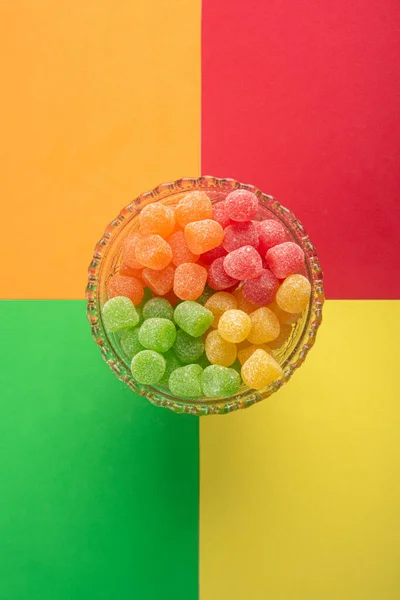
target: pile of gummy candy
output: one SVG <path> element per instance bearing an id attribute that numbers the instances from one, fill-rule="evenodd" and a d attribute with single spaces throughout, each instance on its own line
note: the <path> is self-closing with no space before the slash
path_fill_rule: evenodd
<path id="1" fill-rule="evenodd" d="M 305 273 L 304 252 L 300 246 L 288 239 L 288 232 L 280 222 L 274 219 L 256 220 L 259 208 L 257 196 L 250 191 L 239 189 L 228 194 L 225 199 L 213 205 L 205 192 L 197 191 L 186 194 L 174 208 L 157 202 L 143 207 L 139 217 L 139 230 L 132 232 L 123 242 L 121 267 L 118 273 L 107 280 L 108 299 L 102 310 L 103 323 L 109 333 L 118 333 L 120 347 L 130 363 L 133 377 L 139 384 L 160 386 L 177 397 L 229 397 L 237 393 L 242 381 L 251 389 L 261 389 L 282 375 L 282 369 L 272 354 L 289 338 L 294 323 L 308 306 L 312 287 Z"/>

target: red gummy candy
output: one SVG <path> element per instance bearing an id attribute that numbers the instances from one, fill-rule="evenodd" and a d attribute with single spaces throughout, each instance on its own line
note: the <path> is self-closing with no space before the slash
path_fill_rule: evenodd
<path id="1" fill-rule="evenodd" d="M 213 261 L 217 259 L 217 258 L 224 257 L 227 255 L 227 251 L 224 249 L 222 245 L 219 246 L 200 255 L 200 260 L 202 264 L 206 265 L 210 265 Z"/>
<path id="2" fill-rule="evenodd" d="M 221 201 L 213 205 L 213 219 L 216 221 L 224 228 L 231 224 L 232 224 L 232 220 L 228 215 L 226 210 L 225 201 Z"/>
<path id="3" fill-rule="evenodd" d="M 223 246 L 227 252 L 231 252 L 243 246 L 252 246 L 257 249 L 259 239 L 256 226 L 252 221 L 247 223 L 236 223 L 225 228 Z"/>
<path id="4" fill-rule="evenodd" d="M 224 257 L 220 257 L 215 260 L 209 267 L 207 284 L 213 289 L 219 291 L 227 289 L 239 283 L 238 281 L 228 275 L 225 271 L 223 265 Z"/>
<path id="5" fill-rule="evenodd" d="M 266 252 L 271 248 L 286 241 L 287 239 L 287 235 L 284 226 L 277 221 L 270 219 L 262 221 L 254 221 L 258 232 L 259 242 L 258 250 L 261 255 L 265 256 Z"/>
<path id="6" fill-rule="evenodd" d="M 233 278 L 238 280 L 251 279 L 257 278 L 261 273 L 263 269 L 262 260 L 257 250 L 251 246 L 244 246 L 229 253 L 224 259 L 223 265 L 226 273 Z"/>
<path id="7" fill-rule="evenodd" d="M 242 287 L 242 294 L 247 301 L 258 306 L 266 306 L 272 302 L 279 287 L 279 281 L 271 271 L 267 270 L 263 270 L 260 276 L 255 279 L 247 280 Z"/>
<path id="8" fill-rule="evenodd" d="M 268 250 L 265 257 L 269 268 L 276 277 L 280 279 L 284 279 L 290 275 L 300 273 L 302 273 L 304 269 L 304 253 L 301 247 L 293 242 L 286 242 L 273 247 Z"/>
<path id="9" fill-rule="evenodd" d="M 226 215 L 234 221 L 243 222 L 249 221 L 257 215 L 258 209 L 258 200 L 255 194 L 249 191 L 243 189 L 239 189 L 232 192 L 226 197 L 225 204 Z"/>

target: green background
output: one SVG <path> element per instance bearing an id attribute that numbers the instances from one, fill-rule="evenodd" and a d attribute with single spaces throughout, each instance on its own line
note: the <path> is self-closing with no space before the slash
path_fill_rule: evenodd
<path id="1" fill-rule="evenodd" d="M 0 450 L 0 600 L 65 600 L 126 598 L 190 600 L 198 597 L 198 497 L 199 491 L 198 420 L 190 416 L 174 414 L 167 410 L 154 407 L 144 399 L 136 396 L 111 373 L 91 339 L 83 301 L 4 301 L 0 303 L 1 351 L 0 389 L 1 393 Z"/>

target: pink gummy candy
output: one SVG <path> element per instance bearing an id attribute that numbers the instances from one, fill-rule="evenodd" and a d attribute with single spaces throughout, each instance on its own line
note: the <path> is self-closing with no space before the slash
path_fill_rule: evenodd
<path id="1" fill-rule="evenodd" d="M 241 289 L 243 296 L 247 301 L 259 306 L 265 306 L 271 303 L 274 299 L 279 286 L 279 281 L 272 272 L 266 269 L 261 272 L 259 277 L 255 279 L 247 280 Z"/>
<path id="2" fill-rule="evenodd" d="M 243 189 L 239 189 L 232 192 L 226 197 L 225 204 L 226 213 L 233 221 L 244 222 L 250 221 L 252 219 L 257 215 L 258 209 L 258 200 L 255 194 L 249 191 Z"/>
<path id="3" fill-rule="evenodd" d="M 226 227 L 224 231 L 225 235 L 224 237 L 223 246 L 228 253 L 243 246 L 252 246 L 256 248 L 258 245 L 258 236 L 257 229 L 254 223 L 250 221 L 247 223 L 237 223 Z"/>
<path id="4" fill-rule="evenodd" d="M 283 225 L 277 221 L 270 219 L 262 221 L 254 221 L 258 232 L 259 242 L 258 251 L 263 257 L 269 249 L 286 241 L 287 237 L 285 229 Z"/>
<path id="5" fill-rule="evenodd" d="M 304 268 L 304 253 L 301 247 L 292 242 L 286 242 L 273 247 L 268 250 L 265 257 L 269 268 L 276 277 L 280 279 L 284 279 L 290 275 L 303 272 Z"/>
<path id="6" fill-rule="evenodd" d="M 223 257 L 227 255 L 227 251 L 224 249 L 222 245 L 219 246 L 200 255 L 200 261 L 202 264 L 209 265 L 215 260 L 218 258 Z"/>
<path id="7" fill-rule="evenodd" d="M 233 278 L 238 280 L 253 279 L 259 276 L 263 269 L 262 260 L 257 250 L 251 246 L 244 246 L 229 253 L 224 259 L 223 265 L 226 273 Z"/>
<path id="8" fill-rule="evenodd" d="M 237 280 L 229 276 L 225 271 L 223 265 L 224 257 L 220 257 L 215 260 L 210 266 L 208 272 L 208 285 L 213 289 L 219 291 L 227 289 L 237 284 L 238 282 Z"/>
<path id="9" fill-rule="evenodd" d="M 213 217 L 215 221 L 216 221 L 224 228 L 233 223 L 228 215 L 226 210 L 225 201 L 220 201 L 213 205 Z"/>

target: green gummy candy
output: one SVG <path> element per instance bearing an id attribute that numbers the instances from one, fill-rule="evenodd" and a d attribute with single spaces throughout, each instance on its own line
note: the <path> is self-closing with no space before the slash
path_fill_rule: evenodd
<path id="1" fill-rule="evenodd" d="M 174 314 L 174 310 L 170 303 L 164 298 L 156 297 L 158 298 L 153 298 L 147 301 L 143 308 L 143 317 L 145 320 L 151 318 L 161 318 L 168 319 L 172 321 Z"/>
<path id="2" fill-rule="evenodd" d="M 165 372 L 162 378 L 159 383 L 161 385 L 165 387 L 169 387 L 168 386 L 169 377 L 174 370 L 183 366 L 182 362 L 178 358 L 175 353 L 173 349 L 169 349 L 163 356 L 166 361 L 166 367 Z"/>
<path id="3" fill-rule="evenodd" d="M 145 348 L 159 352 L 165 352 L 173 346 L 176 338 L 176 329 L 174 323 L 168 319 L 158 318 L 151 318 L 144 321 L 139 330 L 139 341 Z"/>
<path id="4" fill-rule="evenodd" d="M 204 369 L 209 366 L 211 365 L 211 364 L 207 357 L 205 353 L 203 354 L 202 354 L 196 362 Z"/>
<path id="5" fill-rule="evenodd" d="M 143 350 L 134 356 L 131 363 L 131 371 L 134 378 L 141 384 L 154 384 L 159 382 L 165 373 L 166 367 L 166 361 L 162 355 L 152 350 Z"/>
<path id="6" fill-rule="evenodd" d="M 176 306 L 174 313 L 175 322 L 178 324 L 180 328 L 193 337 L 198 337 L 205 333 L 212 323 L 214 318 L 213 313 L 195 301 L 185 301 Z"/>
<path id="7" fill-rule="evenodd" d="M 241 378 L 235 369 L 217 365 L 211 365 L 204 369 L 201 378 L 201 384 L 203 393 L 208 397 L 229 397 L 235 395 L 239 389 L 241 382 Z"/>
<path id="8" fill-rule="evenodd" d="M 199 364 L 191 364 L 175 369 L 171 374 L 169 378 L 169 388 L 172 394 L 178 397 L 194 397 L 202 395 L 201 381 L 202 369 Z"/>
<path id="9" fill-rule="evenodd" d="M 137 325 L 139 321 L 139 316 L 132 301 L 128 298 L 123 296 L 118 296 L 108 300 L 104 305 L 102 311 L 102 315 L 105 327 L 110 333 L 116 332 Z"/>
<path id="10" fill-rule="evenodd" d="M 199 304 L 204 305 L 207 300 L 214 294 L 215 294 L 215 290 L 211 289 L 210 287 L 206 286 L 203 292 L 199 298 L 197 298 L 196 302 L 201 303 Z"/>
<path id="11" fill-rule="evenodd" d="M 197 361 L 204 352 L 204 341 L 202 337 L 193 337 L 184 331 L 182 330 L 177 330 L 176 339 L 173 347 L 178 358 L 184 363 L 193 363 Z"/>
<path id="12" fill-rule="evenodd" d="M 120 338 L 120 344 L 123 351 L 130 360 L 139 352 L 145 349 L 143 345 L 139 342 L 138 334 L 139 335 L 139 326 L 129 329 L 123 331 Z"/>

